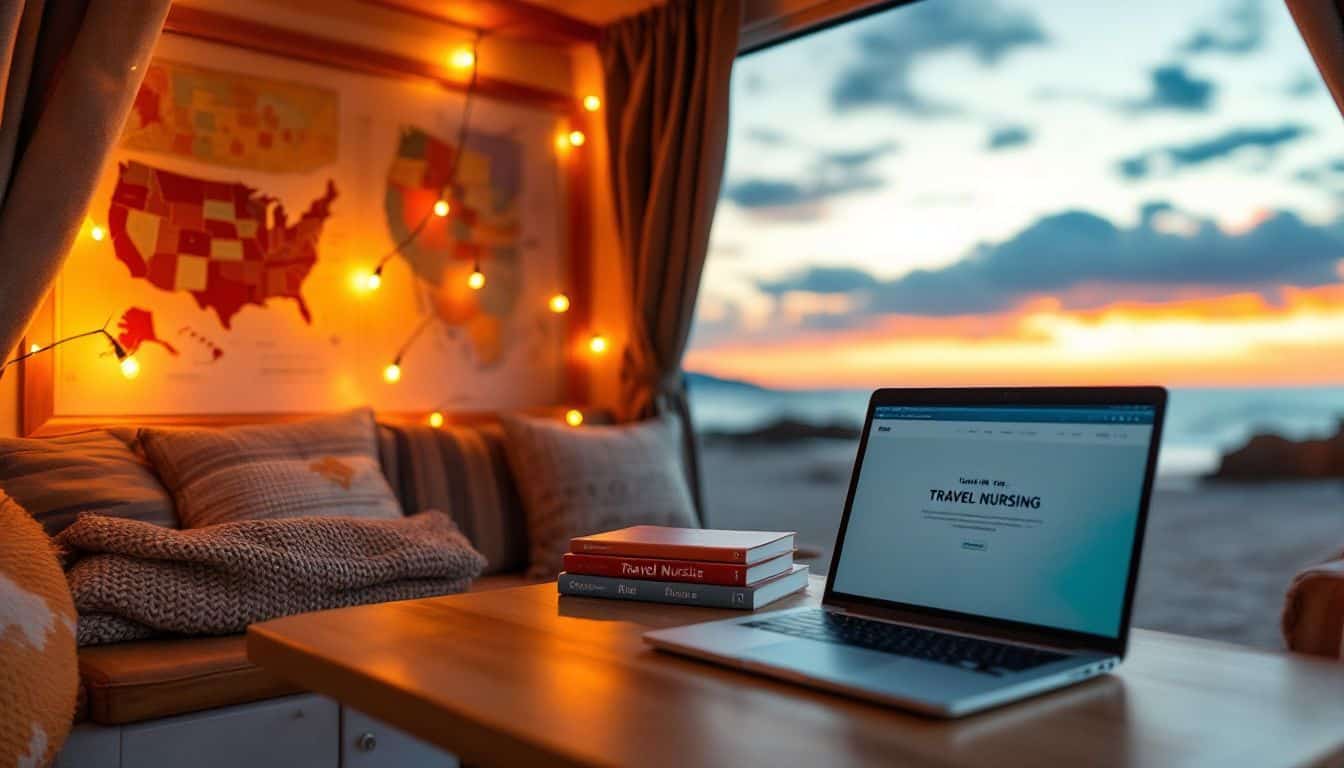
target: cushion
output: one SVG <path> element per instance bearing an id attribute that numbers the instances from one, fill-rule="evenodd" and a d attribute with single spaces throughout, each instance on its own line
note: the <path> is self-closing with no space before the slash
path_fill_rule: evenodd
<path id="1" fill-rule="evenodd" d="M 52 541 L 22 507 L 0 492 L 0 592 L 0 714 L 0 765 L 49 765 L 68 735 L 76 702 L 78 683 L 74 635 L 75 621 L 74 607 Z"/>
<path id="2" fill-rule="evenodd" d="M 524 570 L 527 564 L 526 523 L 522 505 L 508 467 L 503 429 L 497 423 L 477 426 L 447 426 L 437 429 L 421 425 L 379 425 L 383 467 L 406 513 L 411 514 L 430 509 L 437 509 L 448 513 L 471 543 L 487 560 L 486 574 Z"/>
<path id="3" fill-rule="evenodd" d="M 373 414 L 366 408 L 345 413 L 297 422 L 223 428 L 141 429 L 140 436 L 145 452 L 175 500 L 182 526 L 192 528 L 225 522 L 316 516 L 339 516 L 393 519 L 401 516 L 401 510 L 380 469 Z"/>
<path id="4" fill-rule="evenodd" d="M 115 433 L 104 429 L 40 439 L 0 438 L 0 488 L 42 524 L 48 534 L 53 536 L 72 523 L 79 512 L 92 511 L 111 516 L 130 518 L 168 527 L 178 526 L 171 497 L 156 477 L 150 465 L 131 448 L 132 433 Z"/>
<path id="5" fill-rule="evenodd" d="M 670 418 L 622 426 L 569 427 L 557 421 L 508 416 L 503 422 L 507 438 L 507 454 L 526 512 L 530 554 L 529 575 L 555 576 L 572 537 L 639 524 L 697 527 L 694 509 L 681 464 L 681 438 L 678 423 Z"/>

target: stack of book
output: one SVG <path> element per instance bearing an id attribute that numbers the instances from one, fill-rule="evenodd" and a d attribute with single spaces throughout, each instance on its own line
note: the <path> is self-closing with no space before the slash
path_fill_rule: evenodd
<path id="1" fill-rule="evenodd" d="M 656 526 L 637 526 L 571 539 L 570 552 L 564 555 L 564 569 L 557 581 L 560 594 L 749 610 L 755 610 L 807 587 L 808 566 L 793 563 L 794 533 L 675 528 Z"/>

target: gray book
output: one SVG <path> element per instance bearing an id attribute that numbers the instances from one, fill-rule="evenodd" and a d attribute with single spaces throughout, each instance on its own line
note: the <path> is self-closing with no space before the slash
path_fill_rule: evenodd
<path id="1" fill-rule="evenodd" d="M 591 597 L 746 610 L 755 610 L 805 588 L 808 581 L 808 565 L 794 564 L 790 570 L 773 578 L 748 586 L 731 586 L 665 581 L 654 581 L 561 572 L 557 581 L 559 592 L 563 595 Z"/>

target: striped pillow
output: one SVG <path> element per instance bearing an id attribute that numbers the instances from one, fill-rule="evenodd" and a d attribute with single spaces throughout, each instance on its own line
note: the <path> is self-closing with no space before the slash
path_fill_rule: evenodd
<path id="1" fill-rule="evenodd" d="M 95 430 L 43 439 L 0 438 L 0 489 L 26 510 L 53 536 L 75 521 L 78 513 L 92 511 L 106 515 L 135 519 L 175 529 L 178 524 L 171 497 L 155 476 L 149 464 L 131 449 L 132 433 L 118 434 L 108 430 Z"/>
<path id="2" fill-rule="evenodd" d="M 525 517 L 505 458 L 503 430 L 499 425 L 429 427 L 380 424 L 379 439 L 384 471 L 408 515 L 435 508 L 450 515 L 475 548 L 487 557 L 488 564 L 484 574 L 520 571 L 527 565 L 527 551 Z"/>
<path id="3" fill-rule="evenodd" d="M 401 516 L 401 509 L 380 469 L 372 411 L 365 409 L 293 423 L 210 429 L 203 428 L 173 429 L 144 428 L 139 432 L 142 445 L 165 485 L 173 493 L 183 527 L 192 528 L 233 521 L 319 516 L 335 516 L 394 519 Z"/>

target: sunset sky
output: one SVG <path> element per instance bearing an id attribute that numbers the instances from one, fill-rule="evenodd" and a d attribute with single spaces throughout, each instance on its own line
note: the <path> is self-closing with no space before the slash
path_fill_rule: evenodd
<path id="1" fill-rule="evenodd" d="M 1151 382 L 1178 386 L 1340 384 L 1344 373 L 1344 127 L 1282 3 L 1263 0 L 1101 3 L 1072 0 L 924 0 L 742 58 L 735 68 L 729 159 L 686 368 L 781 387 L 860 387 L 908 384 L 1070 383 Z"/>

